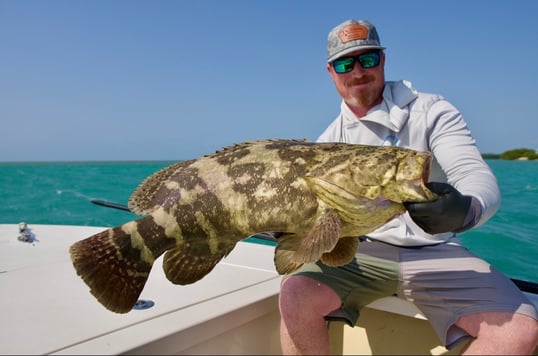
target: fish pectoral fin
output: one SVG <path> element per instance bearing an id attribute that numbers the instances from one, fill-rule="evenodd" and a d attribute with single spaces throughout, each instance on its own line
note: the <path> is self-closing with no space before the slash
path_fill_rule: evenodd
<path id="1" fill-rule="evenodd" d="M 337 213 L 333 210 L 329 209 L 318 219 L 310 231 L 302 238 L 296 235 L 288 236 L 286 235 L 280 238 L 275 249 L 275 265 L 279 274 L 286 274 L 294 271 L 305 263 L 314 262 L 318 261 L 323 253 L 333 250 L 339 239 L 341 228 L 341 222 Z"/>
<path id="2" fill-rule="evenodd" d="M 294 258 L 295 251 L 297 246 L 296 239 L 299 237 L 286 235 L 286 236 L 280 238 L 277 245 L 275 249 L 274 262 L 277 272 L 281 275 L 289 274 L 301 267 L 305 263 L 296 261 Z"/>
<path id="3" fill-rule="evenodd" d="M 341 266 L 347 264 L 352 261 L 355 256 L 357 249 L 359 245 L 359 241 L 358 237 L 341 237 L 338 241 L 334 249 L 329 252 L 324 253 L 319 260 L 326 265 L 334 267 Z"/>
<path id="4" fill-rule="evenodd" d="M 294 258 L 298 261 L 307 263 L 308 262 L 317 262 L 323 253 L 330 251 L 335 247 L 340 237 L 341 223 L 339 216 L 334 210 L 329 209 L 317 220 L 313 227 L 303 239 L 299 239 L 298 247 L 295 252 Z"/>
<path id="5" fill-rule="evenodd" d="M 209 273 L 223 257 L 229 254 L 234 247 L 236 242 L 228 244 L 221 243 L 217 251 L 212 252 L 207 244 L 199 243 L 194 245 L 184 244 L 169 250 L 165 253 L 163 263 L 163 269 L 168 280 L 175 284 L 184 285 L 191 284 L 201 279 Z"/>

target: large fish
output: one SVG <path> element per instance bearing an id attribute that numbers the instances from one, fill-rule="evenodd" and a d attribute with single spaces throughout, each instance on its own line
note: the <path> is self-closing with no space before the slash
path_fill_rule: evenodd
<path id="1" fill-rule="evenodd" d="M 130 210 L 144 217 L 104 231 L 73 244 L 70 249 L 71 258 L 77 272 L 90 288 L 92 294 L 109 310 L 124 314 L 132 309 L 146 282 L 154 261 L 165 252 L 163 267 L 168 280 L 183 285 L 193 283 L 207 275 L 222 258 L 229 254 L 238 241 L 261 232 L 272 232 L 279 237 L 275 251 L 274 263 L 279 274 L 291 273 L 305 263 L 320 260 L 327 265 L 339 266 L 352 261 L 358 246 L 358 236 L 369 233 L 405 211 L 403 202 L 417 202 L 433 200 L 438 197 L 423 185 L 428 176 L 431 157 L 430 153 L 392 147 L 357 145 L 341 143 L 317 143 L 295 140 L 263 140 L 239 144 L 196 159 L 180 162 L 159 170 L 142 182 L 129 199 Z"/>

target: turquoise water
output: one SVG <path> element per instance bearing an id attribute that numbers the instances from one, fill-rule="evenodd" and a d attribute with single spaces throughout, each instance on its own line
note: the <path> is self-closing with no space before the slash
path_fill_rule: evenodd
<path id="1" fill-rule="evenodd" d="M 487 160 L 498 180 L 502 196 L 501 207 L 495 216 L 483 225 L 479 227 L 462 234 L 462 239 L 465 246 L 513 278 L 518 278 L 538 282 L 538 161 L 519 161 Z"/>
<path id="2" fill-rule="evenodd" d="M 173 162 L 162 162 L 98 162 L 24 163 L 0 163 L 0 223 L 17 223 L 24 220 L 29 224 L 52 224 L 102 226 L 115 226 L 138 217 L 130 212 L 99 206 L 91 203 L 91 198 L 126 204 L 131 193 L 143 179 L 155 171 Z M 497 214 L 485 224 L 461 235 L 464 244 L 472 251 L 491 263 L 510 277 L 538 282 L 538 268 L 536 261 L 538 254 L 538 161 L 515 161 L 487 160 L 498 178 L 502 194 L 502 205 Z"/>

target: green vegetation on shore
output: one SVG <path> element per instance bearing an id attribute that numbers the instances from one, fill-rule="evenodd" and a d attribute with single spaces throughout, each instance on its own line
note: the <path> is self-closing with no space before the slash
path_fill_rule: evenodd
<path id="1" fill-rule="evenodd" d="M 515 160 L 538 160 L 538 154 L 535 150 L 526 148 L 520 148 L 518 149 L 514 149 L 506 151 L 500 154 L 496 154 L 488 153 L 482 154 L 483 159 L 492 159 Z"/>

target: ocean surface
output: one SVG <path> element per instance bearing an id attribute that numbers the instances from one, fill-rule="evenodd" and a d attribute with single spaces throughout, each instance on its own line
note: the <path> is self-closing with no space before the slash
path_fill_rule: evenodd
<path id="1" fill-rule="evenodd" d="M 168 161 L 143 162 L 88 162 L 28 163 L 0 163 L 0 224 L 13 224 L 24 221 L 30 224 L 53 224 L 99 226 L 107 227 L 119 225 L 139 217 L 129 212 L 105 207 L 91 203 L 92 198 L 126 205 L 131 193 L 141 181 L 152 173 L 172 163 Z M 497 214 L 485 224 L 461 235 L 464 245 L 510 277 L 538 283 L 538 161 L 519 161 L 487 160 L 498 179 L 502 194 L 502 204 Z"/>

